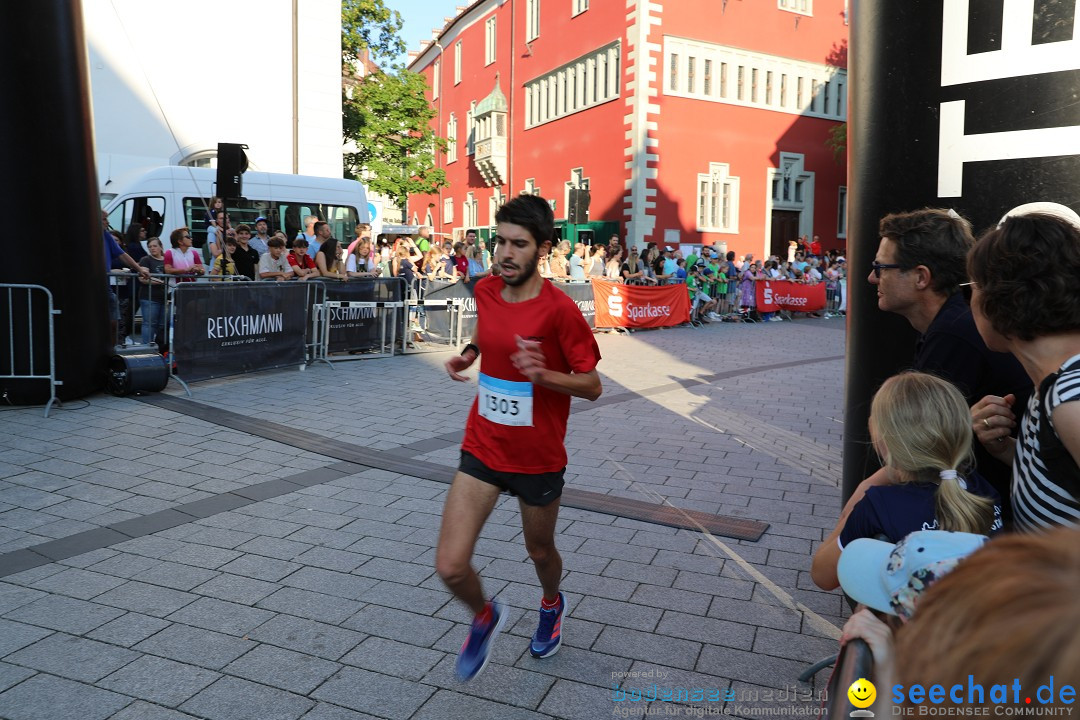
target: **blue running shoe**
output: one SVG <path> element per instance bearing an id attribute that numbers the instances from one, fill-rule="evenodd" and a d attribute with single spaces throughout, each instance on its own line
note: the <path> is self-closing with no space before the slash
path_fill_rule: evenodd
<path id="1" fill-rule="evenodd" d="M 559 609 L 547 609 L 541 608 L 539 626 L 530 643 L 530 652 L 533 657 L 540 658 L 546 658 L 556 653 L 561 645 L 561 623 L 567 604 L 564 594 L 559 592 Z"/>
<path id="2" fill-rule="evenodd" d="M 502 604 L 492 599 L 491 604 L 492 619 L 489 623 L 480 624 L 474 620 L 465 643 L 463 644 L 456 663 L 456 674 L 461 681 L 471 680 L 485 668 L 490 658 L 495 637 L 501 629 L 506 620 L 506 612 Z"/>

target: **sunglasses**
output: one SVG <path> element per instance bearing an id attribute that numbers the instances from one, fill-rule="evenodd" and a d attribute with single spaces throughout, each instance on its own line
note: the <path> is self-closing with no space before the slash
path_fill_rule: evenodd
<path id="1" fill-rule="evenodd" d="M 881 277 L 881 271 L 887 269 L 901 269 L 903 265 L 897 264 L 886 264 L 875 262 L 872 263 L 872 268 L 875 278 L 880 279 Z"/>

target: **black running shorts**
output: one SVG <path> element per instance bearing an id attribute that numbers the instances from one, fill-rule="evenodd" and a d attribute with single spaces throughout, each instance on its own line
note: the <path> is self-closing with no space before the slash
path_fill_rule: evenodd
<path id="1" fill-rule="evenodd" d="M 462 450 L 459 471 L 497 487 L 517 497 L 528 506 L 546 506 L 561 496 L 564 483 L 565 468 L 555 472 L 533 474 L 505 472 L 494 470 L 488 467 L 472 454 Z"/>

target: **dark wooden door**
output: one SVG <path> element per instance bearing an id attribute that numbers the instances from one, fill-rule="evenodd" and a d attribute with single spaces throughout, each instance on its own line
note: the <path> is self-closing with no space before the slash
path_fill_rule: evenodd
<path id="1" fill-rule="evenodd" d="M 787 259 L 789 241 L 798 240 L 799 222 L 800 213 L 796 211 L 773 210 L 771 232 L 770 255 L 776 255 L 783 264 Z"/>

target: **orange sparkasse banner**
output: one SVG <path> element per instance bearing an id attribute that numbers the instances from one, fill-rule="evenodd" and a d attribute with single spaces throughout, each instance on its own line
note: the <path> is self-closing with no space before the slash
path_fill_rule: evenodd
<path id="1" fill-rule="evenodd" d="M 689 322 L 690 302 L 686 285 L 643 286 L 627 285 L 601 280 L 593 280 L 592 285 L 596 312 L 595 317 L 596 327 L 621 327 L 636 328 L 673 326 Z"/>
<path id="2" fill-rule="evenodd" d="M 824 283 L 809 285 L 787 281 L 770 280 L 755 283 L 756 303 L 758 312 L 775 312 L 779 310 L 798 312 L 812 312 L 824 309 L 826 305 L 826 287 Z"/>

